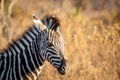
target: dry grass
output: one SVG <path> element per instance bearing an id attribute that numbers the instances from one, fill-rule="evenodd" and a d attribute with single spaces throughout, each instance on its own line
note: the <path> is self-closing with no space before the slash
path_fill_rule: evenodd
<path id="1" fill-rule="evenodd" d="M 5 31 L 3 35 L 3 30 L 1 26 L 2 22 L 0 22 L 0 48 L 3 48 L 9 42 L 13 39 L 20 35 L 32 24 L 32 18 L 31 16 L 34 12 L 41 17 L 46 14 L 50 13 L 51 14 L 55 14 L 59 17 L 61 22 L 61 26 L 60 28 L 64 38 L 66 42 L 65 49 L 65 55 L 67 58 L 70 65 L 70 69 L 68 73 L 64 76 L 60 75 L 47 61 L 43 70 L 40 75 L 38 80 L 119 80 L 120 78 L 120 27 L 120 23 L 110 24 L 113 20 L 112 16 L 111 16 L 107 13 L 102 12 L 102 19 L 100 13 L 95 13 L 93 12 L 89 14 L 85 11 L 85 12 L 78 11 L 74 8 L 71 7 L 69 1 L 65 0 L 61 8 L 61 5 L 57 2 L 50 2 L 40 1 L 39 4 L 37 0 L 33 1 L 35 2 L 30 2 L 33 0 L 26 1 L 22 4 L 22 0 L 18 2 L 17 2 L 14 9 L 13 10 L 13 18 L 6 20 L 8 26 L 5 29 Z M 114 15 L 115 11 L 111 13 Z M 30 4 L 26 6 L 25 4 Z M 105 21 L 104 19 L 105 16 Z"/>

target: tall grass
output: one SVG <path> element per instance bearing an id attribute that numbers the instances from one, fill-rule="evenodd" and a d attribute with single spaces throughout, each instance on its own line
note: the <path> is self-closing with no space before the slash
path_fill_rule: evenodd
<path id="1" fill-rule="evenodd" d="M 46 64 L 39 77 L 38 80 L 119 80 L 120 78 L 120 29 L 120 25 L 117 21 L 117 23 L 111 23 L 115 21 L 113 21 L 114 13 L 116 12 L 112 12 L 113 16 L 111 16 L 107 13 L 102 12 L 102 15 L 99 13 L 87 11 L 83 12 L 82 10 L 78 11 L 79 10 L 73 7 L 72 7 L 70 3 L 66 0 L 61 4 L 58 3 L 60 2 L 50 2 L 40 1 L 39 4 L 37 0 L 35 0 L 33 3 L 32 0 L 29 0 L 29 1 L 29 5 L 25 6 L 25 4 L 28 4 L 27 0 L 23 3 L 18 1 L 15 6 L 13 10 L 13 16 L 9 21 L 5 21 L 9 24 L 7 28 L 5 29 L 6 33 L 2 33 L 2 30 L 1 25 L 3 24 L 0 24 L 0 45 L 1 49 L 5 49 L 3 48 L 14 39 L 21 35 L 32 23 L 32 16 L 31 18 L 32 13 L 36 13 L 40 18 L 44 15 L 50 13 L 50 14 L 54 14 L 59 17 L 61 24 L 60 29 L 62 33 L 66 43 L 65 46 L 65 55 L 70 65 L 70 69 L 68 73 L 67 72 L 65 76 L 60 75 L 48 62 L 44 63 Z M 7 34 L 8 37 L 4 36 Z"/>

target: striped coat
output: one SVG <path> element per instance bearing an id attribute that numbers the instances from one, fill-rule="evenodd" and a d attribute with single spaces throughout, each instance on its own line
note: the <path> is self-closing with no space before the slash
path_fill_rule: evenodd
<path id="1" fill-rule="evenodd" d="M 30 77 L 32 77 L 36 78 L 37 74 L 38 76 L 40 72 L 44 62 L 44 60 L 40 54 L 36 54 L 39 53 L 40 53 L 40 44 L 38 44 L 40 40 L 38 39 L 42 38 L 40 29 L 38 29 L 40 28 L 35 26 L 31 28 L 26 32 L 25 32 L 23 36 L 15 41 L 11 44 L 10 43 L 9 48 L 2 53 L 0 55 L 0 80 L 2 79 L 5 80 L 15 79 L 16 80 L 22 79 L 21 75 L 22 77 L 23 75 L 23 79 L 26 78 L 24 79 L 29 79 L 29 77 L 28 76 L 31 75 Z M 25 75 L 29 75 L 27 76 Z"/>
<path id="2" fill-rule="evenodd" d="M 66 59 L 65 59 L 63 54 L 64 50 L 64 41 L 61 34 L 58 29 L 57 29 L 59 25 L 59 21 L 56 17 L 52 16 L 47 16 L 43 17 L 42 22 L 39 20 L 34 16 L 33 15 L 33 20 L 35 24 L 35 25 L 31 27 L 19 38 L 14 41 L 13 42 L 13 43 L 9 45 L 7 49 L 6 49 L 1 53 L 0 54 L 0 80 L 36 80 L 38 75 L 40 74 L 41 70 L 42 69 L 44 65 L 44 61 L 46 60 L 52 64 L 50 65 L 52 65 L 57 69 L 60 74 L 65 74 L 66 70 L 67 63 Z"/>

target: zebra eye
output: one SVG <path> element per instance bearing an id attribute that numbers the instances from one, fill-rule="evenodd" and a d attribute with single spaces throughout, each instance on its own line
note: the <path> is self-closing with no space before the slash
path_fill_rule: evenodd
<path id="1" fill-rule="evenodd" d="M 47 42 L 47 46 L 50 47 L 54 45 L 50 42 Z"/>

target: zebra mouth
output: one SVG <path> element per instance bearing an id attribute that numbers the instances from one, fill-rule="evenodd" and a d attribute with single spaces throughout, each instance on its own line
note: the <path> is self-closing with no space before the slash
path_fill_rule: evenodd
<path id="1" fill-rule="evenodd" d="M 57 69 L 58 71 L 61 75 L 65 75 L 65 68 L 63 67 L 64 68 L 59 68 Z"/>
<path id="2" fill-rule="evenodd" d="M 63 59 L 61 63 L 61 66 L 58 68 L 57 69 L 60 74 L 65 75 L 65 74 L 67 71 L 68 65 L 67 60 Z"/>

